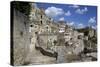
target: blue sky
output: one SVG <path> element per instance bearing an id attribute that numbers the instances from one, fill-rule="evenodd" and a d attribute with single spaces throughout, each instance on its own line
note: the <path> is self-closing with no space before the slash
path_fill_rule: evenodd
<path id="1" fill-rule="evenodd" d="M 47 3 L 36 3 L 37 7 L 39 8 L 43 8 L 45 10 L 45 14 L 49 17 L 53 18 L 55 21 L 66 21 L 67 23 L 68 24 L 72 26 L 74 26 L 78 28 L 82 28 L 87 26 L 90 25 L 94 28 L 96 29 L 97 25 L 97 7 L 95 6 L 79 5 L 67 4 L 61 4 Z"/>

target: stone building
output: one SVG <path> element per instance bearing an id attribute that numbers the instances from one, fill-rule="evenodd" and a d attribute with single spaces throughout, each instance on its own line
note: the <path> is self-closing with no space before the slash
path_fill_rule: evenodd
<path id="1" fill-rule="evenodd" d="M 35 33 L 42 35 L 40 34 L 46 34 L 47 35 L 48 34 L 48 39 L 45 38 L 45 35 L 44 38 L 44 39 L 49 41 L 51 40 L 55 40 L 53 38 L 53 36 L 55 37 L 53 34 L 52 36 L 50 35 L 49 37 L 49 33 L 50 34 L 58 32 L 59 29 L 57 28 L 59 28 L 57 24 L 53 22 L 53 20 L 47 16 L 45 15 L 44 10 L 45 9 L 38 8 L 35 4 L 31 11 L 30 18 L 30 25 L 29 30 L 30 28 L 30 34 L 32 35 L 32 39 L 35 40 L 36 38 L 36 34 Z M 35 45 L 34 43 L 33 45 Z M 50 39 L 50 38 L 51 38 L 52 39 Z M 46 40 L 46 42 L 47 42 L 47 41 Z"/>
<path id="2" fill-rule="evenodd" d="M 36 8 L 32 8 L 32 10 L 30 15 L 31 19 L 30 17 L 31 24 L 34 26 L 31 28 L 35 28 L 37 26 L 38 27 L 37 32 L 38 30 L 38 33 L 46 32 L 47 31 L 51 31 L 50 26 L 49 28 L 50 20 L 49 21 L 50 17 L 49 19 L 44 13 L 44 10 L 42 9 Z"/>
<path id="3" fill-rule="evenodd" d="M 51 32 L 54 33 L 58 33 L 59 31 L 59 24 L 52 21 L 51 26 L 50 24 L 51 28 Z"/>
<path id="4" fill-rule="evenodd" d="M 84 34 L 74 30 L 72 27 L 66 26 L 66 29 L 64 33 L 65 45 L 68 46 L 72 46 L 70 47 L 74 49 L 71 50 L 73 50 L 73 54 L 78 54 L 84 50 L 84 45 L 83 40 Z"/>
<path id="5" fill-rule="evenodd" d="M 40 34 L 39 37 L 40 41 L 41 39 L 42 41 L 44 44 L 45 45 L 41 44 L 39 45 L 42 46 L 44 47 L 42 48 L 46 48 L 44 49 L 49 48 L 51 49 L 52 46 L 56 45 L 55 41 L 57 41 L 57 34 L 51 33 L 43 33 L 45 34 Z M 48 46 L 49 46 L 49 47 L 48 48 Z"/>
<path id="6" fill-rule="evenodd" d="M 89 37 L 91 37 L 95 36 L 95 30 L 91 28 L 89 28 L 89 35 L 88 33 Z"/>
<path id="7" fill-rule="evenodd" d="M 59 24 L 59 33 L 61 33 L 65 32 L 65 29 L 66 25 L 64 21 L 60 21 L 58 22 Z"/>

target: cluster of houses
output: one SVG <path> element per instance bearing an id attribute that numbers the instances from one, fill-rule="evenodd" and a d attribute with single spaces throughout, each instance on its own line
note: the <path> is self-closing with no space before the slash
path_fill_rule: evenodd
<path id="1" fill-rule="evenodd" d="M 74 30 L 74 29 L 73 27 L 68 25 L 63 21 L 53 22 L 55 21 L 51 20 L 53 19 L 47 16 L 46 15 L 43 9 L 42 8 L 38 8 L 38 7 L 34 5 L 34 6 L 32 5 L 33 8 L 32 9 L 30 15 L 30 26 L 29 28 L 32 39 L 31 40 L 35 42 L 30 45 L 34 45 L 35 46 L 31 49 L 34 49 L 37 43 L 37 39 L 36 41 L 37 38 L 43 40 L 41 41 L 45 43 L 44 44 L 40 43 L 39 45 L 46 49 L 47 47 L 48 49 L 48 46 L 52 48 L 50 49 L 54 49 L 52 47 L 53 44 L 54 46 L 56 41 L 56 46 L 62 46 L 66 45 L 66 46 L 68 45 L 73 47 L 70 48 L 74 48 L 73 49 L 72 53 L 78 54 L 80 52 L 84 50 L 84 45 L 83 41 L 84 33 L 79 33 L 78 31 Z"/>
<path id="2" fill-rule="evenodd" d="M 39 54 L 36 56 L 39 57 L 44 57 L 45 59 L 48 58 L 40 53 L 40 52 L 44 53 L 46 55 L 50 56 L 48 62 L 48 63 L 52 61 L 50 60 L 52 56 L 55 57 L 56 57 L 56 59 L 52 58 L 53 59 L 52 63 L 58 63 L 69 62 L 69 60 L 71 60 L 70 62 L 73 62 L 73 58 L 80 61 L 78 55 L 83 52 L 87 45 L 90 45 L 88 46 L 91 50 L 92 47 L 90 46 L 93 45 L 93 50 L 94 48 L 94 44 L 96 48 L 95 49 L 97 49 L 97 44 L 96 41 L 97 35 L 94 29 L 89 29 L 88 34 L 87 36 L 84 32 L 80 32 L 71 26 L 67 25 L 67 22 L 63 21 L 58 21 L 56 22 L 51 18 L 46 15 L 43 8 L 38 8 L 33 2 L 32 4 L 32 8 L 29 16 L 29 20 L 25 15 L 20 12 L 16 10 L 14 10 L 13 15 L 14 15 L 13 26 L 13 39 L 12 41 L 14 45 L 13 48 L 14 50 L 13 55 L 14 65 L 22 65 L 27 64 L 30 59 L 32 60 L 32 63 L 35 62 L 32 58 L 35 58 L 36 61 L 39 61 L 39 59 L 36 59 L 33 55 Z M 36 47 L 41 48 L 40 51 L 37 51 Z M 97 53 L 96 53 L 93 55 L 97 55 Z M 91 61 L 91 59 L 90 59 L 87 61 Z M 46 61 L 44 63 L 48 61 L 46 59 Z M 84 59 L 87 60 L 87 58 Z M 43 61 L 43 60 L 44 59 L 40 60 Z M 30 61 L 29 64 L 31 63 Z"/>

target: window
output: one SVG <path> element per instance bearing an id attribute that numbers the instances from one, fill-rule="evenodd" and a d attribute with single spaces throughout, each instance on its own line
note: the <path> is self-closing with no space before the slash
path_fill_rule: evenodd
<path id="1" fill-rule="evenodd" d="M 81 39 L 81 35 L 80 36 L 79 34 L 78 39 Z"/>
<path id="2" fill-rule="evenodd" d="M 47 29 L 49 28 L 47 27 L 46 27 Z"/>
<path id="3" fill-rule="evenodd" d="M 68 36 L 70 34 L 65 34 L 65 36 Z"/>
<path id="4" fill-rule="evenodd" d="M 35 32 L 35 34 L 38 34 L 38 32 Z"/>
<path id="5" fill-rule="evenodd" d="M 33 27 L 33 25 L 30 25 L 30 27 Z"/>
<path id="6" fill-rule="evenodd" d="M 21 30 L 20 35 L 23 36 L 23 32 Z"/>
<path id="7" fill-rule="evenodd" d="M 42 25 L 42 21 L 41 19 L 41 23 Z"/>
<path id="8" fill-rule="evenodd" d="M 41 14 L 41 18 L 42 20 L 42 16 Z"/>

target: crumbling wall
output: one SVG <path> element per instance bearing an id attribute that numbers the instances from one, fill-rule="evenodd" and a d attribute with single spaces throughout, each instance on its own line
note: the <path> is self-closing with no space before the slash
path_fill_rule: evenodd
<path id="1" fill-rule="evenodd" d="M 46 46 L 50 44 L 53 45 L 54 45 L 54 41 L 56 40 L 57 42 L 57 35 L 56 34 L 52 34 L 48 33 L 50 34 L 44 33 L 46 34 L 39 34 L 39 38 L 47 45 L 40 45 L 43 46 L 48 47 Z"/>
<path id="2" fill-rule="evenodd" d="M 20 65 L 25 64 L 27 55 L 29 51 L 29 32 L 28 34 L 29 28 L 28 30 L 29 26 L 28 28 L 29 24 L 28 26 L 28 20 L 27 16 L 26 16 L 18 11 L 16 10 L 14 10 L 14 12 L 13 16 L 14 14 L 13 18 L 14 16 L 13 23 L 13 53 L 14 65 Z"/>

